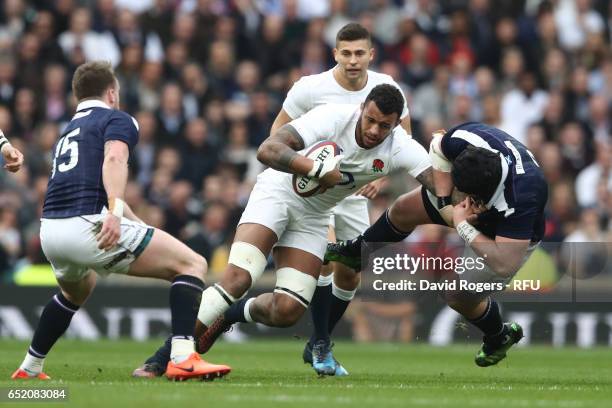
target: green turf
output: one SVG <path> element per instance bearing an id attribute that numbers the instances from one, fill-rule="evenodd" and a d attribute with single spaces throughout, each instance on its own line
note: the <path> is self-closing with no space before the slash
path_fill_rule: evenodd
<path id="1" fill-rule="evenodd" d="M 475 366 L 472 359 L 478 345 L 435 348 L 424 345 L 369 345 L 342 343 L 336 345 L 336 356 L 351 373 L 350 377 L 318 379 L 310 368 L 301 362 L 302 342 L 296 340 L 287 342 L 257 341 L 238 345 L 219 343 L 207 357 L 210 361 L 230 364 L 234 370 L 227 378 L 213 382 L 172 383 L 162 378 L 153 380 L 131 379 L 130 373 L 158 343 L 138 343 L 130 341 L 112 341 L 86 342 L 62 340 L 45 363 L 45 370 L 54 380 L 43 385 L 67 387 L 70 395 L 68 403 L 40 404 L 14 404 L 0 403 L 0 407 L 51 406 L 92 407 L 177 407 L 182 406 L 211 407 L 368 407 L 487 407 L 500 406 L 523 407 L 608 407 L 612 398 L 612 351 L 608 349 L 581 350 L 573 348 L 530 347 L 511 350 L 508 358 L 495 367 L 481 368 Z M 13 341 L 0 341 L 0 388 L 15 387 L 15 382 L 6 380 L 21 361 L 28 343 Z M 40 383 L 27 382 L 29 387 Z"/>

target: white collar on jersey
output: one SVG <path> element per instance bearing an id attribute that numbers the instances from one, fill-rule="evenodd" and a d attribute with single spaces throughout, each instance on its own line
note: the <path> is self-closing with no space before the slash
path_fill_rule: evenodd
<path id="1" fill-rule="evenodd" d="M 78 112 L 83 110 L 90 109 L 96 107 L 111 109 L 111 107 L 107 105 L 107 104 L 100 100 L 94 99 L 90 99 L 92 100 L 87 100 L 79 103 L 76 110 Z"/>
<path id="2" fill-rule="evenodd" d="M 505 212 L 505 217 L 511 215 L 514 211 L 514 209 L 509 207 L 504 196 L 505 184 L 509 171 L 509 167 L 504 155 L 498 152 L 500 158 L 502 170 L 502 174 L 501 179 L 493 195 L 490 200 L 486 205 L 486 208 L 489 209 L 494 208 L 501 212 Z"/>

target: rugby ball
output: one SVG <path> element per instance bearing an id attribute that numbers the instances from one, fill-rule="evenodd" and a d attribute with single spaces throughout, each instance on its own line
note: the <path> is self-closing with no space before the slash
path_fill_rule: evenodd
<path id="1" fill-rule="evenodd" d="M 317 143 L 311 147 L 305 156 L 317 162 L 321 162 L 327 159 L 341 154 L 341 149 L 337 144 L 331 141 L 323 141 Z M 292 183 L 295 193 L 302 197 L 308 197 L 314 195 L 319 191 L 320 187 L 318 180 L 313 177 L 298 175 L 293 175 Z"/>

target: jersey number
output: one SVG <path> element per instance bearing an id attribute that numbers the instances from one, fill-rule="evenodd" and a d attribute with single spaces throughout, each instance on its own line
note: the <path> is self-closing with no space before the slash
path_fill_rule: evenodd
<path id="1" fill-rule="evenodd" d="M 80 128 L 76 128 L 64 136 L 57 146 L 53 163 L 53 171 L 51 177 L 52 179 L 55 175 L 56 169 L 61 172 L 66 172 L 77 166 L 79 153 L 78 146 L 78 141 L 70 139 L 80 134 Z M 61 154 L 63 155 L 69 152 L 69 158 L 68 162 L 62 162 L 57 165 L 57 160 Z"/>

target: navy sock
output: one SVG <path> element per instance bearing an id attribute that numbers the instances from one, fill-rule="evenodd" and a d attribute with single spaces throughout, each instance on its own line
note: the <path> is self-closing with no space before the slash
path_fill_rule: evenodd
<path id="1" fill-rule="evenodd" d="M 331 334 L 339 321 L 341 319 L 350 303 L 350 299 L 349 301 L 341 299 L 336 296 L 332 294 L 331 297 L 331 302 L 330 309 L 328 326 L 329 334 Z"/>
<path id="2" fill-rule="evenodd" d="M 199 308 L 202 292 L 204 289 L 204 282 L 200 279 L 196 277 L 187 275 L 180 275 L 173 280 L 170 292 L 170 306 L 172 318 L 172 336 L 181 336 L 192 337 L 194 332 L 197 315 Z"/>
<path id="3" fill-rule="evenodd" d="M 33 356 L 40 358 L 44 358 L 58 339 L 62 336 L 67 329 L 75 312 L 79 309 L 79 306 L 74 304 L 64 297 L 61 292 L 54 296 L 45 307 L 41 315 L 39 323 L 33 337 L 31 345 L 28 352 Z"/>
<path id="4" fill-rule="evenodd" d="M 239 322 L 245 323 L 247 322 L 244 315 L 244 309 L 245 305 L 249 298 L 246 297 L 234 303 L 224 314 L 224 317 L 226 321 L 233 324 Z"/>
<path id="5" fill-rule="evenodd" d="M 501 340 L 504 334 L 504 327 L 498 304 L 495 300 L 489 298 L 485 311 L 479 318 L 468 320 L 474 325 L 480 329 L 484 334 L 484 343 L 494 343 Z"/>
<path id="6" fill-rule="evenodd" d="M 388 210 L 380 216 L 378 220 L 367 229 L 363 234 L 363 240 L 366 242 L 399 242 L 405 239 L 412 231 L 404 232 L 396 228 L 391 222 L 388 215 Z"/>
<path id="7" fill-rule="evenodd" d="M 169 336 L 165 341 L 162 346 L 160 346 L 153 356 L 149 357 L 144 363 L 151 363 L 155 362 L 159 364 L 164 368 L 170 360 L 172 336 Z"/>
<path id="8" fill-rule="evenodd" d="M 311 345 L 320 340 L 329 341 L 329 320 L 332 297 L 332 287 L 331 282 L 328 285 L 322 286 L 317 285 L 312 299 L 310 305 L 310 310 L 314 331 L 310 338 L 309 342 Z"/>

